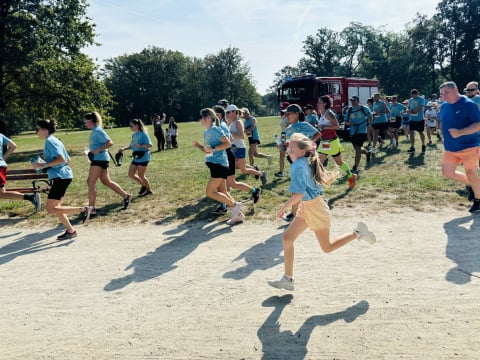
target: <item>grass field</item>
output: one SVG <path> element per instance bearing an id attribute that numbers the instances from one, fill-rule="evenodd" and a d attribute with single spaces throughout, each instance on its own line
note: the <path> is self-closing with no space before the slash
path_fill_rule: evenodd
<path id="1" fill-rule="evenodd" d="M 326 190 L 326 196 L 337 210 L 343 207 L 358 207 L 360 212 L 364 208 L 376 211 L 387 211 L 408 210 L 433 211 L 438 207 L 452 207 L 467 210 L 468 203 L 463 186 L 444 179 L 441 175 L 440 164 L 442 149 L 441 143 L 428 147 L 425 155 L 418 152 L 410 156 L 406 151 L 410 145 L 401 137 L 399 149 L 394 149 L 387 145 L 382 146 L 367 169 L 363 157 L 359 168 L 360 178 L 354 190 L 347 191 L 346 178 L 341 178 Z M 121 198 L 99 183 L 97 206 L 99 215 L 95 221 L 112 220 L 116 223 L 133 223 L 202 219 L 210 218 L 215 203 L 205 197 L 205 187 L 210 173 L 204 164 L 204 154 L 192 147 L 192 140 L 202 140 L 203 129 L 199 123 L 179 123 L 178 149 L 161 152 L 153 152 L 153 158 L 146 173 L 156 194 L 143 198 L 136 197 L 128 211 L 121 211 Z M 274 159 L 270 167 L 266 159 L 256 159 L 256 165 L 267 170 L 268 180 L 260 200 L 254 207 L 247 194 L 233 190 L 233 197 L 246 201 L 245 214 L 251 219 L 274 219 L 276 212 L 289 195 L 288 190 L 289 178 L 276 178 L 272 175 L 278 170 L 278 154 L 274 142 L 274 134 L 279 132 L 279 117 L 265 117 L 257 119 L 262 141 L 258 151 L 273 155 Z M 89 165 L 81 149 L 88 143 L 89 130 L 70 132 L 60 132 L 56 134 L 66 146 L 72 158 L 71 163 L 74 173 L 74 180 L 68 190 L 63 204 L 80 206 L 87 203 L 86 179 Z M 17 152 L 8 159 L 10 169 L 30 167 L 29 157 L 42 153 L 43 141 L 34 134 L 25 134 L 12 139 L 17 145 Z M 32 207 L 24 202 L 0 200 L 0 216 L 6 216 L 21 221 L 57 223 L 56 219 L 43 212 L 35 214 Z M 131 152 L 125 152 L 124 164 L 117 168 L 110 166 L 111 178 L 133 194 L 138 194 L 139 186 L 127 176 Z M 114 143 L 112 154 L 120 147 L 129 144 L 131 136 L 130 128 L 115 128 L 107 130 Z M 351 167 L 353 163 L 353 149 L 350 143 L 343 143 L 345 150 L 342 157 Z M 259 187 L 260 181 L 239 174 L 238 179 Z M 156 143 L 151 126 L 147 126 L 155 148 Z M 330 159 L 328 168 L 334 168 L 334 161 Z M 42 194 L 42 200 L 46 202 L 46 196 Z"/>

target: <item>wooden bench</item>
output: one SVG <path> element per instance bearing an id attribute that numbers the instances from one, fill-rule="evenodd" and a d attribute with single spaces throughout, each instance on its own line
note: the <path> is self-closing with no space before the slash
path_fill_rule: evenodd
<path id="1" fill-rule="evenodd" d="M 39 192 L 48 193 L 52 185 L 50 180 L 48 180 L 48 173 L 37 173 L 35 169 L 16 169 L 14 170 L 7 170 L 7 191 L 14 191 L 22 193 L 32 193 Z M 31 186 L 25 187 L 10 188 L 9 183 L 11 181 L 24 181 L 26 180 L 31 180 Z"/>

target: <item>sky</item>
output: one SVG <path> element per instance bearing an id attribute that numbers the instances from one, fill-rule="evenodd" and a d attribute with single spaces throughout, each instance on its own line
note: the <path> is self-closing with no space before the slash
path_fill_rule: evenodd
<path id="1" fill-rule="evenodd" d="M 85 48 L 85 52 L 101 65 L 105 59 L 112 58 L 125 54 L 137 53 L 150 46 L 181 52 L 186 56 L 203 58 L 206 54 L 215 54 L 229 46 L 238 48 L 245 62 L 249 67 L 257 90 L 262 96 L 273 83 L 274 74 L 287 65 L 296 66 L 302 55 L 303 41 L 310 35 L 315 35 L 318 29 L 323 27 L 340 32 L 352 22 L 357 22 L 387 31 L 404 32 L 406 24 L 412 21 L 418 13 L 432 17 L 440 0 L 404 0 L 397 2 L 339 0 L 335 1 L 317 0 L 133 0 L 89 0 L 90 6 L 86 12 L 96 26 L 97 40 L 102 46 Z"/>

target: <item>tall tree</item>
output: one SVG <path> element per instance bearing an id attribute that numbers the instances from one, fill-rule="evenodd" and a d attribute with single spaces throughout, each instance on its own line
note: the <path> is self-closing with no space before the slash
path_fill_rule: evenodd
<path id="1" fill-rule="evenodd" d="M 0 74 L 0 128 L 14 132 L 31 127 L 35 117 L 56 117 L 63 126 L 74 126 L 78 113 L 89 108 L 109 105 L 109 95 L 102 83 L 97 77 L 96 68 L 91 60 L 81 53 L 81 49 L 94 43 L 94 27 L 86 16 L 87 0 L 72 0 L 68 1 L 54 0 L 5 0 L 0 3 Z"/>
<path id="2" fill-rule="evenodd" d="M 304 44 L 303 49 L 305 56 L 299 61 L 298 66 L 302 72 L 315 74 L 325 76 L 334 76 L 337 74 L 340 64 L 340 60 L 342 55 L 342 51 L 340 43 L 340 35 L 335 31 L 325 28 L 320 28 L 314 36 L 309 35 L 303 43 Z"/>

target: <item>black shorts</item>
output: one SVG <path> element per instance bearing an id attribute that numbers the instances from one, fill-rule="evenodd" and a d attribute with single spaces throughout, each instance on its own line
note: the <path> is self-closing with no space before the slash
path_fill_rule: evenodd
<path id="1" fill-rule="evenodd" d="M 72 181 L 72 179 L 67 179 L 56 178 L 52 179 L 52 186 L 48 194 L 48 199 L 61 200 L 61 199 L 65 194 L 68 187 Z"/>
<path id="2" fill-rule="evenodd" d="M 228 176 L 228 167 L 226 167 L 216 163 L 207 162 L 206 165 L 209 167 L 211 176 L 213 178 L 221 178 L 226 179 Z"/>
<path id="3" fill-rule="evenodd" d="M 230 176 L 235 175 L 236 170 L 235 167 L 235 156 L 233 151 L 231 148 L 227 148 L 226 151 L 228 159 L 228 163 L 229 165 L 228 167 L 228 171 L 227 175 Z"/>
<path id="4" fill-rule="evenodd" d="M 351 135 L 350 138 L 351 142 L 354 147 L 362 147 L 364 143 L 367 139 L 367 134 L 365 133 L 358 133 L 360 134 Z"/>
<path id="5" fill-rule="evenodd" d="M 249 146 L 250 145 L 255 144 L 259 145 L 260 144 L 260 140 L 255 140 L 251 137 L 248 137 Z"/>
<path id="6" fill-rule="evenodd" d="M 146 167 L 148 165 L 149 161 L 142 162 L 138 162 L 132 161 L 132 165 L 138 166 L 142 166 Z"/>
<path id="7" fill-rule="evenodd" d="M 425 124 L 423 120 L 419 121 L 410 121 L 409 127 L 410 131 L 414 131 L 423 132 L 425 127 Z"/>
<path id="8" fill-rule="evenodd" d="M 102 168 L 103 169 L 108 169 L 109 165 L 109 161 L 101 161 L 95 160 L 91 162 L 90 166 L 97 166 Z"/>
<path id="9" fill-rule="evenodd" d="M 399 129 L 401 127 L 402 121 L 402 117 L 400 116 L 396 116 L 395 119 L 395 121 L 391 121 L 393 120 L 391 119 L 390 118 L 389 127 L 395 129 Z"/>
<path id="10" fill-rule="evenodd" d="M 384 123 L 372 124 L 373 129 L 382 131 L 383 130 L 387 129 L 389 126 L 388 122 L 386 123 Z"/>

